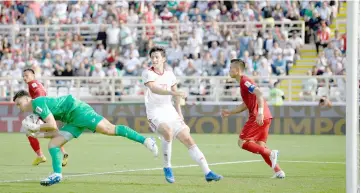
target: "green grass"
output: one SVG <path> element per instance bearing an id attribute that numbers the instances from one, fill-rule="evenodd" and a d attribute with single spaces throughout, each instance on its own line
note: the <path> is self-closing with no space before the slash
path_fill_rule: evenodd
<path id="1" fill-rule="evenodd" d="M 49 187 L 43 187 L 39 185 L 39 179 L 46 177 L 51 173 L 51 159 L 46 149 L 48 140 L 46 139 L 41 140 L 42 147 L 49 161 L 36 167 L 31 166 L 34 156 L 24 134 L 0 134 L 0 142 L 1 146 L 0 153 L 0 192 L 37 192 L 68 192 L 81 193 L 100 192 L 104 193 L 115 192 L 130 192 L 135 193 L 156 192 L 163 193 L 167 192 L 222 193 L 242 192 L 247 193 L 338 193 L 345 192 L 345 136 L 327 136 L 275 135 L 269 137 L 268 147 L 280 149 L 280 165 L 288 177 L 282 180 L 270 178 L 273 174 L 271 169 L 263 162 L 240 163 L 211 166 L 211 169 L 225 177 L 222 181 L 215 183 L 206 183 L 200 168 L 196 167 L 174 169 L 176 184 L 167 184 L 164 178 L 162 170 L 126 172 L 99 175 L 77 176 L 66 178 L 59 184 Z M 70 155 L 69 163 L 64 169 L 64 176 L 71 175 L 110 172 L 134 169 L 158 168 L 162 167 L 162 158 L 156 159 L 142 146 L 120 137 L 109 137 L 96 134 L 84 134 L 78 139 L 72 141 L 66 145 L 66 149 Z M 200 148 L 206 156 L 209 163 L 255 160 L 261 160 L 260 156 L 243 151 L 237 145 L 237 135 L 193 135 Z M 177 141 L 173 145 L 173 166 L 194 164 L 183 145 Z M 27 181 L 8 183 L 3 181 L 31 179 Z M 317 163 L 297 163 L 287 161 L 313 161 Z M 338 162 L 336 163 L 321 163 L 323 162 Z"/>

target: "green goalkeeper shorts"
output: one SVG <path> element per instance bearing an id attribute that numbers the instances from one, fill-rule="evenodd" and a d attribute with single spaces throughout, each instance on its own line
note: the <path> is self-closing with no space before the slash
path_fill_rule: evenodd
<path id="1" fill-rule="evenodd" d="M 90 131 L 95 132 L 96 128 L 99 123 L 104 117 L 95 112 L 95 111 L 92 107 L 85 103 L 80 103 L 71 113 L 70 111 L 71 114 L 69 122 L 64 125 L 60 130 L 62 131 L 66 131 L 70 133 L 75 137 L 73 138 L 78 138 L 84 131 L 85 129 L 89 129 Z"/>

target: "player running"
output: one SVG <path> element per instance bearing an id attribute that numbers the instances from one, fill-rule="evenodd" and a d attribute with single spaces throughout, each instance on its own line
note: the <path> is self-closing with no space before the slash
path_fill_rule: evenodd
<path id="1" fill-rule="evenodd" d="M 41 83 L 35 79 L 35 74 L 34 70 L 30 69 L 25 69 L 23 72 L 23 79 L 26 84 L 27 82 L 29 93 L 32 99 L 34 99 L 41 96 L 45 96 L 47 95 L 45 89 Z M 27 134 L 28 139 L 32 148 L 37 155 L 36 159 L 33 161 L 32 165 L 36 166 L 40 164 L 41 163 L 46 162 L 46 158 L 41 150 L 40 144 L 38 139 L 31 136 Z M 64 147 L 60 147 L 63 154 L 63 157 L 62 166 L 66 166 L 68 161 L 68 154 L 65 150 Z"/>
<path id="2" fill-rule="evenodd" d="M 273 177 L 276 178 L 285 178 L 285 174 L 282 170 L 277 163 L 278 154 L 278 150 L 271 150 L 266 147 L 266 143 L 268 136 L 268 131 L 271 124 L 272 116 L 270 111 L 266 102 L 263 98 L 262 93 L 259 88 L 255 85 L 254 81 L 249 78 L 243 74 L 245 69 L 245 64 L 242 60 L 238 59 L 231 60 L 231 64 L 229 73 L 231 77 L 237 80 L 240 84 L 240 90 L 243 102 L 240 106 L 232 110 L 222 110 L 222 117 L 227 117 L 234 114 L 240 113 L 248 109 L 249 113 L 249 118 L 243 128 L 238 141 L 238 145 L 243 149 L 256 154 L 260 154 L 268 165 L 273 169 L 275 173 Z"/>
<path id="3" fill-rule="evenodd" d="M 39 183 L 44 186 L 49 186 L 58 183 L 62 180 L 62 169 L 61 162 L 62 154 L 59 148 L 74 138 L 78 138 L 83 133 L 86 128 L 93 132 L 96 132 L 111 136 L 122 136 L 142 144 L 146 146 L 156 157 L 158 154 L 158 148 L 154 140 L 150 138 L 146 138 L 127 126 L 123 125 L 114 125 L 105 118 L 95 112 L 93 108 L 85 102 L 75 99 L 72 95 L 68 95 L 60 97 L 39 97 L 35 99 L 31 99 L 29 95 L 26 91 L 20 91 L 15 94 L 13 99 L 17 107 L 23 112 L 32 112 L 40 117 L 44 122 L 44 124 L 38 125 L 27 119 L 22 120 L 22 125 L 25 130 L 29 131 L 38 138 L 51 138 L 48 146 L 50 154 L 52 158 L 52 165 L 54 173 L 44 179 Z M 57 127 L 56 120 L 64 122 L 64 125 L 59 131 Z"/>
<path id="4" fill-rule="evenodd" d="M 146 114 L 151 128 L 162 136 L 161 140 L 164 158 L 164 174 L 167 182 L 171 183 L 175 182 L 171 166 L 172 142 L 174 138 L 176 138 L 187 147 L 190 155 L 193 160 L 197 162 L 202 169 L 205 176 L 206 181 L 217 181 L 223 178 L 222 176 L 216 174 L 210 170 L 205 157 L 195 143 L 195 142 L 191 136 L 189 127 L 184 123 L 180 103 L 180 98 L 185 98 L 185 93 L 177 91 L 177 85 L 176 78 L 172 71 L 165 69 L 166 63 L 166 57 L 165 50 L 160 47 L 153 47 L 149 53 L 151 60 L 153 66 L 149 69 L 144 71 L 142 75 L 143 81 L 147 89 L 145 95 Z M 176 97 L 175 109 L 172 103 L 172 96 Z"/>

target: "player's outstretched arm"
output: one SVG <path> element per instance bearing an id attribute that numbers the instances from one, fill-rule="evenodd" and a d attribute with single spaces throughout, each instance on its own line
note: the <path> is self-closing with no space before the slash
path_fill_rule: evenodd
<path id="1" fill-rule="evenodd" d="M 228 116 L 240 113 L 246 110 L 247 108 L 245 104 L 243 103 L 236 108 L 232 110 L 222 109 L 221 113 L 222 117 L 228 117 Z"/>
<path id="2" fill-rule="evenodd" d="M 44 124 L 41 124 L 40 127 L 40 131 L 43 132 L 55 131 L 58 130 L 58 129 L 55 118 L 54 118 L 53 114 L 49 114 L 44 120 Z"/>
<path id="3" fill-rule="evenodd" d="M 166 95 L 179 96 L 183 98 L 185 98 L 185 94 L 182 92 L 175 92 L 171 90 L 167 90 L 159 87 L 153 82 L 148 82 L 144 85 L 147 86 L 153 93 L 161 95 Z"/>
<path id="4" fill-rule="evenodd" d="M 56 122 L 54 117 L 52 114 L 48 114 L 44 120 L 43 118 L 44 123 L 39 125 L 28 121 L 29 120 L 24 119 L 22 123 L 22 125 L 25 129 L 31 133 L 42 132 L 49 132 L 56 131 L 58 130 Z"/>
<path id="5" fill-rule="evenodd" d="M 177 96 L 176 98 L 175 96 L 175 108 L 179 115 L 182 119 L 183 121 L 184 119 L 181 108 L 181 97 Z M 176 84 L 172 86 L 171 89 L 173 92 L 177 92 L 177 86 Z"/>

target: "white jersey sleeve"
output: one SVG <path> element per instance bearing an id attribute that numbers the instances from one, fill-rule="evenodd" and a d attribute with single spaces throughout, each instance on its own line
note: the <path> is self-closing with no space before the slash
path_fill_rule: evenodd
<path id="1" fill-rule="evenodd" d="M 145 85 L 149 82 L 153 82 L 153 85 L 159 88 L 170 91 L 172 86 L 176 84 L 177 82 L 176 78 L 173 72 L 169 70 L 165 70 L 163 74 L 158 74 L 151 69 L 148 69 L 142 72 L 142 78 Z M 157 107 L 155 106 L 164 105 L 172 105 L 172 96 L 170 95 L 159 95 L 155 93 L 153 93 L 149 87 L 146 88 L 145 97 L 145 104 L 147 109 L 151 109 Z"/>
<path id="2" fill-rule="evenodd" d="M 143 71 L 142 76 L 142 80 L 144 84 L 148 83 L 149 82 L 154 82 L 156 79 L 155 73 L 154 73 L 151 71 L 147 69 Z"/>

